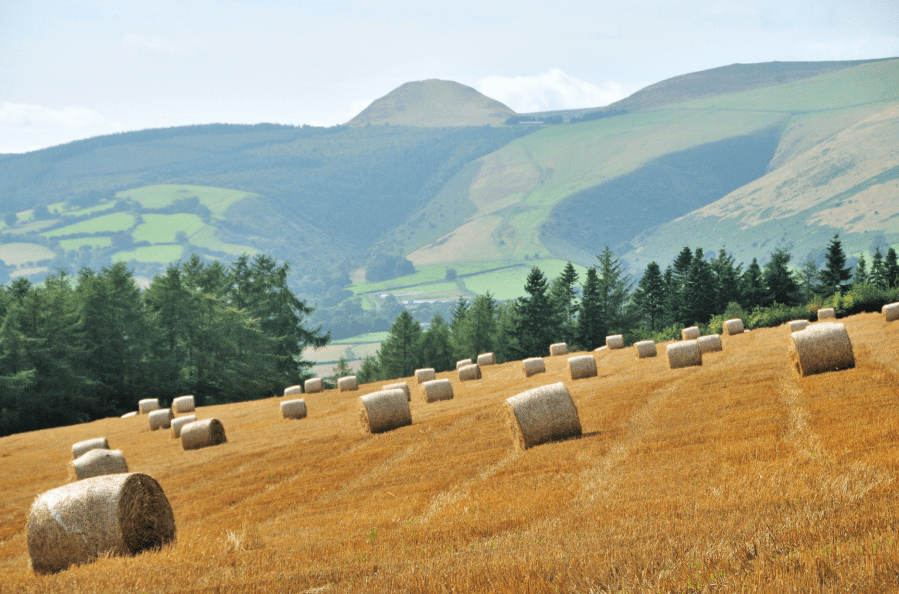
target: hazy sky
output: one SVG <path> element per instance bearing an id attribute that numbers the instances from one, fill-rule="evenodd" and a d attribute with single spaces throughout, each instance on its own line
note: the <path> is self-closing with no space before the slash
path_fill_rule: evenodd
<path id="1" fill-rule="evenodd" d="M 899 56 L 899 4 L 894 0 L 832 1 L 673 2 L 569 0 L 546 2 L 493 0 L 413 1 L 402 0 L 252 1 L 0 0 L 0 152 L 22 152 L 110 132 L 214 122 L 334 125 L 345 122 L 377 98 L 408 81 L 437 78 L 465 83 L 521 112 L 605 105 L 649 84 L 681 74 L 739 62 L 841 60 Z"/>

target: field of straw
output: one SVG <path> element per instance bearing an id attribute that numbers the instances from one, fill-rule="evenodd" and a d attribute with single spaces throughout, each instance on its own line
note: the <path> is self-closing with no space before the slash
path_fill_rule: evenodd
<path id="1" fill-rule="evenodd" d="M 306 394 L 307 419 L 281 420 L 278 398 L 197 409 L 197 419 L 218 417 L 227 431 L 226 444 L 188 452 L 165 431 L 150 432 L 145 415 L 0 438 L 0 592 L 751 592 L 882 592 L 899 590 L 899 323 L 886 324 L 878 313 L 844 318 L 856 359 L 856 368 L 799 378 L 788 358 L 789 329 L 785 326 L 723 337 L 724 351 L 704 354 L 702 366 L 669 370 L 665 356 L 638 360 L 632 348 L 596 353 L 598 377 L 570 382 L 566 357 L 546 357 L 546 373 L 525 378 L 520 361 L 483 368 L 483 380 L 459 382 L 455 371 L 437 375 L 453 381 L 454 399 L 424 404 L 412 379 L 412 425 L 375 435 L 361 433 L 356 400 L 386 382 L 360 386 L 359 392 Z M 37 576 L 30 570 L 25 528 L 27 514 L 36 495 L 65 483 L 73 443 L 102 436 L 124 453 L 131 470 L 155 477 L 169 498 L 177 526 L 176 543 L 133 557 L 108 557 L 49 576 Z M 563 381 L 577 406 L 584 435 L 579 438 L 516 450 L 503 414 L 504 400 L 525 390 Z"/>

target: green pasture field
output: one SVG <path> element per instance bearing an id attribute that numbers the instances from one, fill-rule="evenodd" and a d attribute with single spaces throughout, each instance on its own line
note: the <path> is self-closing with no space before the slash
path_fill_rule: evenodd
<path id="1" fill-rule="evenodd" d="M 40 232 L 40 231 L 57 223 L 58 220 L 49 219 L 45 220 L 26 220 L 22 225 L 22 219 L 20 219 L 19 224 L 14 227 L 8 229 L 6 232 L 11 234 L 22 235 Z"/>
<path id="2" fill-rule="evenodd" d="M 130 214 L 121 212 L 104 215 L 80 222 L 58 229 L 43 233 L 44 237 L 59 237 L 76 234 L 111 233 L 128 230 L 135 225 L 135 217 Z"/>
<path id="3" fill-rule="evenodd" d="M 513 299 L 525 295 L 524 288 L 528 274 L 535 265 L 540 269 L 549 282 L 560 275 L 567 262 L 560 260 L 540 260 L 530 263 L 526 263 L 510 268 L 488 272 L 462 279 L 466 289 L 475 294 L 484 294 L 489 291 L 493 298 L 502 301 Z M 586 268 L 578 265 L 573 265 L 579 276 L 578 284 L 582 283 L 586 274 Z"/>
<path id="4" fill-rule="evenodd" d="M 0 258 L 6 265 L 13 266 L 20 266 L 30 262 L 38 262 L 51 259 L 55 257 L 55 253 L 47 247 L 38 244 L 14 242 L 12 243 L 0 244 Z"/>
<path id="5" fill-rule="evenodd" d="M 374 332 L 356 336 L 340 340 L 333 341 L 329 344 L 336 345 L 358 345 L 370 343 L 377 343 L 379 344 L 385 340 L 390 332 L 384 331 L 380 332 Z"/>
<path id="6" fill-rule="evenodd" d="M 111 246 L 112 240 L 110 237 L 83 237 L 79 238 L 59 240 L 60 249 L 61 248 L 66 251 L 77 250 L 81 248 L 81 246 L 88 245 L 94 248 L 102 248 Z"/>
<path id="7" fill-rule="evenodd" d="M 179 213 L 170 215 L 156 214 L 148 214 L 142 215 L 143 221 L 132 234 L 134 241 L 148 241 L 155 244 L 162 243 L 171 243 L 176 241 L 176 234 L 181 230 L 189 237 L 201 229 L 204 225 L 200 217 L 194 214 Z"/>
<path id="8" fill-rule="evenodd" d="M 190 243 L 195 246 L 205 248 L 213 251 L 225 253 L 230 255 L 239 256 L 243 254 L 255 255 L 261 252 L 254 247 L 236 244 L 226 243 L 222 241 L 215 236 L 215 228 L 209 225 L 205 225 L 188 238 Z"/>
<path id="9" fill-rule="evenodd" d="M 77 217 L 97 213 L 114 207 L 116 203 L 112 200 L 107 202 L 101 203 L 91 207 L 64 212 L 63 214 Z"/>
<path id="10" fill-rule="evenodd" d="M 253 193 L 222 188 L 189 185 L 160 184 L 130 189 L 116 193 L 116 198 L 125 198 L 137 201 L 146 209 L 157 209 L 166 207 L 180 199 L 195 197 L 210 210 L 213 216 L 218 218 L 222 217 L 229 206 L 247 197 L 257 196 Z"/>
<path id="11" fill-rule="evenodd" d="M 508 266 L 510 262 L 496 261 L 488 261 L 486 262 L 457 262 L 446 265 L 441 264 L 421 267 L 414 274 L 375 283 L 362 282 L 353 284 L 346 288 L 358 295 L 364 293 L 391 292 L 401 289 L 415 287 L 429 283 L 444 283 L 447 268 L 454 268 L 459 276 L 478 273 L 488 270 Z"/>
<path id="12" fill-rule="evenodd" d="M 154 263 L 167 264 L 181 259 L 183 249 L 181 245 L 160 245 L 139 247 L 134 250 L 119 252 L 113 255 L 112 261 L 123 261 L 127 262 L 132 260 L 143 263 Z"/>

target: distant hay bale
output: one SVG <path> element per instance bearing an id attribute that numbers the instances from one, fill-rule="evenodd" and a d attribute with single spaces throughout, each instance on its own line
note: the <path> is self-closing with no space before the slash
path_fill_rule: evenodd
<path id="1" fill-rule="evenodd" d="M 888 304 L 882 307 L 882 315 L 885 322 L 891 322 L 899 319 L 899 302 Z"/>
<path id="2" fill-rule="evenodd" d="M 594 348 L 594 352 L 604 352 L 608 350 L 608 346 L 604 345 L 595 349 Z"/>
<path id="3" fill-rule="evenodd" d="M 124 414 L 119 418 L 125 419 L 126 418 L 130 418 L 136 416 L 137 416 L 138 413 L 136 411 L 132 411 Z"/>
<path id="4" fill-rule="evenodd" d="M 797 372 L 802 376 L 806 376 L 831 371 L 853 368 L 855 363 L 852 345 L 845 327 L 842 323 L 825 322 L 813 325 L 804 330 L 791 333 L 791 341 L 789 347 L 789 357 Z"/>
<path id="5" fill-rule="evenodd" d="M 182 428 L 186 425 L 197 420 L 195 415 L 187 415 L 185 416 L 176 418 L 172 420 L 171 425 L 170 431 L 171 437 L 176 439 L 180 438 Z"/>
<path id="6" fill-rule="evenodd" d="M 152 411 L 157 410 L 161 408 L 159 402 L 157 398 L 152 398 L 146 399 L 139 400 L 139 414 L 147 414 Z"/>
<path id="7" fill-rule="evenodd" d="M 825 308 L 823 309 L 819 309 L 817 313 L 817 317 L 818 321 L 827 320 L 836 320 L 835 308 Z"/>
<path id="8" fill-rule="evenodd" d="M 625 345 L 623 335 L 619 334 L 618 335 L 606 336 L 606 346 L 608 350 L 623 349 Z"/>
<path id="9" fill-rule="evenodd" d="M 76 459 L 83 455 L 90 450 L 97 449 L 109 450 L 109 445 L 107 440 L 104 436 L 100 438 L 96 438 L 83 441 L 73 444 L 72 449 L 72 453 L 73 459 Z"/>
<path id="10" fill-rule="evenodd" d="M 302 386 L 298 385 L 287 387 L 284 389 L 283 396 L 285 397 L 290 396 L 294 396 L 302 394 L 303 392 Z"/>
<path id="11" fill-rule="evenodd" d="M 184 425 L 181 430 L 181 436 L 182 446 L 184 450 L 190 450 L 199 449 L 205 447 L 218 445 L 227 442 L 225 431 L 222 423 L 218 420 L 213 418 L 196 421 Z"/>
<path id="12" fill-rule="evenodd" d="M 655 341 L 650 340 L 634 342 L 634 348 L 638 359 L 656 357 L 657 355 L 657 347 Z"/>
<path id="13" fill-rule="evenodd" d="M 722 329 L 722 333 L 726 335 L 732 335 L 743 334 L 745 329 L 742 320 L 739 318 L 734 318 L 725 321 Z"/>
<path id="14" fill-rule="evenodd" d="M 456 370 L 458 370 L 465 366 L 473 364 L 473 363 L 472 359 L 468 358 L 469 359 L 463 359 L 456 362 Z"/>
<path id="15" fill-rule="evenodd" d="M 564 439 L 581 435 L 582 430 L 577 408 L 564 384 L 560 382 L 526 391 L 507 399 L 504 404 L 505 415 L 516 445 L 521 449 L 526 449 L 546 442 Z"/>
<path id="16" fill-rule="evenodd" d="M 27 523 L 27 543 L 33 569 L 38 574 L 56 573 L 74 564 L 89 563 L 102 555 L 134 555 L 144 550 L 155 549 L 174 541 L 176 532 L 174 516 L 170 505 L 162 489 L 154 479 L 143 473 L 105 475 L 78 481 L 46 492 L 38 496 L 31 508 Z"/>
<path id="17" fill-rule="evenodd" d="M 478 380 L 482 378 L 480 367 L 478 364 L 471 364 L 458 369 L 459 380 L 463 382 L 466 381 Z"/>
<path id="18" fill-rule="evenodd" d="M 667 347 L 668 363 L 670 369 L 682 368 L 684 367 L 702 365 L 702 352 L 697 340 L 689 340 L 675 343 L 670 343 Z"/>
<path id="19" fill-rule="evenodd" d="M 434 368 L 425 368 L 421 369 L 416 369 L 414 375 L 417 383 L 422 384 L 426 382 L 431 381 L 436 379 L 436 374 Z"/>
<path id="20" fill-rule="evenodd" d="M 124 473 L 128 473 L 128 467 L 121 450 L 94 449 L 87 452 L 81 456 L 69 463 L 69 470 L 68 475 L 70 481 L 78 481 L 97 476 Z"/>
<path id="21" fill-rule="evenodd" d="M 571 379 L 574 380 L 597 376 L 597 369 L 595 360 L 593 355 L 581 355 L 568 358 L 568 363 Z"/>
<path id="22" fill-rule="evenodd" d="M 384 385 L 381 390 L 386 390 L 399 389 L 403 390 L 406 395 L 407 401 L 411 401 L 411 392 L 407 382 L 403 382 L 399 383 L 395 383 Z"/>
<path id="23" fill-rule="evenodd" d="M 721 339 L 719 335 L 709 335 L 707 336 L 702 336 L 696 340 L 702 353 L 723 351 Z"/>
<path id="24" fill-rule="evenodd" d="M 193 395 L 188 395 L 175 398 L 172 402 L 172 411 L 177 414 L 182 414 L 195 411 L 195 400 Z"/>
<path id="25" fill-rule="evenodd" d="M 307 417 L 307 409 L 305 401 L 302 399 L 295 399 L 281 402 L 280 407 L 282 418 L 287 419 L 301 419 Z"/>
<path id="26" fill-rule="evenodd" d="M 427 381 L 422 384 L 422 401 L 425 403 L 431 403 L 437 401 L 453 399 L 454 395 L 452 385 L 449 379 L 436 379 Z"/>
<path id="27" fill-rule="evenodd" d="M 477 360 L 477 364 L 481 366 L 490 365 L 495 365 L 496 363 L 495 356 L 493 352 L 489 352 L 487 353 L 483 353 L 478 355 Z"/>
<path id="28" fill-rule="evenodd" d="M 555 343 L 550 345 L 550 356 L 559 356 L 568 354 L 568 348 L 567 343 L 561 342 L 563 343 Z"/>
<path id="29" fill-rule="evenodd" d="M 681 334 L 681 339 L 686 341 L 687 340 L 694 340 L 700 337 L 701 333 L 699 328 L 695 326 L 692 326 L 687 328 L 682 329 Z"/>
<path id="30" fill-rule="evenodd" d="M 354 391 L 358 390 L 358 381 L 356 375 L 351 375 L 349 376 L 345 376 L 338 379 L 338 391 L 341 392 Z"/>
<path id="31" fill-rule="evenodd" d="M 804 319 L 799 320 L 794 320 L 789 322 L 789 328 L 791 333 L 801 331 L 806 329 L 809 325 L 809 321 Z"/>
<path id="32" fill-rule="evenodd" d="M 322 392 L 323 388 L 323 378 L 311 378 L 304 381 L 304 386 L 306 394 L 315 393 Z"/>
<path id="33" fill-rule="evenodd" d="M 175 418 L 171 410 L 172 409 L 160 409 L 151 412 L 149 416 L 149 426 L 151 431 L 155 431 L 159 429 L 169 429 L 171 426 L 171 421 Z"/>
<path id="34" fill-rule="evenodd" d="M 359 398 L 359 422 L 364 433 L 381 433 L 412 424 L 411 410 L 405 392 L 401 389 L 397 388 L 367 394 Z"/>
<path id="35" fill-rule="evenodd" d="M 536 357 L 538 358 L 527 358 L 522 361 L 525 376 L 528 377 L 540 373 L 546 373 L 545 364 L 542 358 Z"/>

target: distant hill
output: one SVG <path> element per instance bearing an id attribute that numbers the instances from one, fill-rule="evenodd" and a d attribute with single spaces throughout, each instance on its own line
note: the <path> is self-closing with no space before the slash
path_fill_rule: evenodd
<path id="1" fill-rule="evenodd" d="M 505 105 L 484 95 L 472 88 L 455 82 L 432 79 L 406 83 L 375 101 L 346 124 L 350 126 L 381 125 L 387 124 L 402 126 L 433 127 L 444 127 L 500 125 L 516 113 Z"/>

